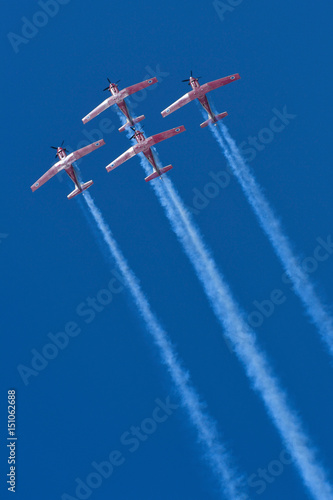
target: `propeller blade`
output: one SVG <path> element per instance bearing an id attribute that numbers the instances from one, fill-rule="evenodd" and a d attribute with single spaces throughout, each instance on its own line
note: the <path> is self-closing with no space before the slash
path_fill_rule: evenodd
<path id="1" fill-rule="evenodd" d="M 115 83 L 117 84 L 122 80 L 119 80 Z"/>
<path id="2" fill-rule="evenodd" d="M 193 73 L 191 69 L 191 77 L 193 77 Z"/>
<path id="3" fill-rule="evenodd" d="M 184 79 L 186 80 L 182 80 L 182 82 L 188 82 L 190 80 L 188 79 Z"/>
<path id="4" fill-rule="evenodd" d="M 64 140 L 63 140 L 60 147 L 62 147 L 64 143 Z"/>
<path id="5" fill-rule="evenodd" d="M 109 86 L 104 89 L 102 90 L 104 91 L 109 90 Z M 107 76 L 107 79 L 109 83 L 110 85 L 111 83 L 111 82 L 109 78 Z"/>
<path id="6" fill-rule="evenodd" d="M 51 146 L 52 149 L 56 149 L 57 150 L 59 148 Z"/>

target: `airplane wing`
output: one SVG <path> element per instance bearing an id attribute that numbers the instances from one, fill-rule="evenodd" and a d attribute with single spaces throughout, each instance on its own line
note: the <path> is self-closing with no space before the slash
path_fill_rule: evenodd
<path id="1" fill-rule="evenodd" d="M 123 99 L 128 96 L 158 82 L 157 78 L 155 77 L 150 79 L 149 79 L 134 85 L 121 90 L 117 95 L 109 97 L 105 100 L 88 114 L 82 120 L 84 124 L 100 114 L 102 112 L 109 107 L 117 103 L 118 99 Z"/>
<path id="2" fill-rule="evenodd" d="M 104 145 L 105 145 L 105 142 L 102 138 L 101 140 L 95 142 L 76 151 L 72 152 L 73 158 L 72 156 L 71 162 L 75 161 L 84 156 Z"/>
<path id="3" fill-rule="evenodd" d="M 148 139 L 149 143 L 150 146 L 172 137 L 186 130 L 184 126 L 180 126 L 158 134 L 156 134 L 152 136 Z"/>
<path id="4" fill-rule="evenodd" d="M 238 73 L 232 75 L 209 82 L 205 84 L 201 85 L 200 89 L 203 89 L 205 93 L 206 93 L 220 87 L 230 83 L 236 80 L 240 79 L 240 75 Z"/>
<path id="5" fill-rule="evenodd" d="M 78 150 L 71 153 L 66 157 L 68 159 L 63 159 L 61 162 L 59 161 L 54 165 L 42 176 L 31 186 L 32 191 L 34 191 L 40 187 L 60 171 L 69 165 L 73 162 L 84 156 L 97 149 L 105 144 L 103 139 Z"/>
<path id="6" fill-rule="evenodd" d="M 176 101 L 171 105 L 167 108 L 161 112 L 162 116 L 165 117 L 178 109 L 183 106 L 195 99 L 196 97 L 193 91 L 190 91 L 190 92 L 186 94 Z"/>
<path id="7" fill-rule="evenodd" d="M 95 108 L 87 115 L 82 119 L 82 120 L 84 124 L 88 122 L 97 116 L 106 109 L 116 103 L 116 97 L 114 96 L 110 96 L 112 97 L 109 97 L 105 100 L 99 105 Z"/>
<path id="8" fill-rule="evenodd" d="M 157 78 L 155 77 L 150 79 L 149 79 L 131 86 L 121 90 L 120 93 L 122 98 L 124 98 L 130 95 L 158 82 Z"/>
<path id="9" fill-rule="evenodd" d="M 134 156 L 136 155 L 136 153 L 134 147 L 132 147 L 130 148 L 107 166 L 106 169 L 109 172 L 117 167 Z"/>
<path id="10" fill-rule="evenodd" d="M 60 162 L 58 162 L 54 165 L 36 181 L 31 187 L 31 188 L 33 192 L 35 191 L 44 184 L 50 179 L 63 169 L 65 165 L 60 165 Z"/>

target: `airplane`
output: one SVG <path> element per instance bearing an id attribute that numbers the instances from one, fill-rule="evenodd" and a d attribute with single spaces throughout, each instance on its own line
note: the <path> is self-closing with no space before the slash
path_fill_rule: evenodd
<path id="1" fill-rule="evenodd" d="M 127 122 L 123 126 L 118 129 L 120 133 L 130 126 L 133 127 L 137 123 L 143 120 L 146 116 L 142 115 L 134 119 L 131 116 L 124 98 L 137 92 L 145 88 L 158 82 L 157 78 L 155 77 L 123 89 L 119 91 L 118 86 L 119 81 L 115 83 L 111 83 L 108 77 L 109 86 L 102 90 L 109 90 L 112 96 L 105 100 L 85 117 L 82 120 L 84 124 L 91 120 L 93 118 L 97 116 L 103 111 L 112 105 L 117 104 L 122 113 L 126 116 Z"/>
<path id="2" fill-rule="evenodd" d="M 179 99 L 170 106 L 161 112 L 162 116 L 165 117 L 191 101 L 197 98 L 208 114 L 208 119 L 200 125 L 201 129 L 212 123 L 216 126 L 217 122 L 229 114 L 226 112 L 216 115 L 213 112 L 207 99 L 206 94 L 212 90 L 225 85 L 241 78 L 238 73 L 212 81 L 200 86 L 198 80 L 202 77 L 194 78 L 191 70 L 191 75 L 189 79 L 183 80 L 181 82 L 189 82 L 189 84 L 192 88 L 192 90 Z"/>
<path id="3" fill-rule="evenodd" d="M 87 189 L 93 184 L 92 180 L 82 184 L 79 181 L 72 163 L 84 156 L 97 149 L 105 144 L 104 139 L 91 144 L 71 153 L 67 157 L 66 153 L 67 151 L 63 146 L 64 140 L 60 147 L 51 146 L 51 148 L 57 150 L 55 158 L 59 157 L 59 161 L 56 163 L 32 185 L 31 188 L 33 192 L 35 191 L 44 184 L 51 178 L 59 172 L 63 170 L 66 172 L 75 184 L 75 189 L 66 197 L 70 199 L 81 193 Z"/>
<path id="4" fill-rule="evenodd" d="M 135 133 L 130 139 L 135 138 L 138 144 L 136 144 L 129 149 L 106 167 L 106 170 L 109 172 L 117 167 L 135 155 L 142 152 L 153 167 L 155 171 L 144 179 L 147 182 L 161 176 L 165 173 L 173 168 L 172 164 L 162 168 L 157 166 L 151 147 L 160 142 L 176 135 L 186 130 L 184 126 L 181 126 L 152 136 L 148 138 L 145 137 L 142 131 L 133 129 Z"/>

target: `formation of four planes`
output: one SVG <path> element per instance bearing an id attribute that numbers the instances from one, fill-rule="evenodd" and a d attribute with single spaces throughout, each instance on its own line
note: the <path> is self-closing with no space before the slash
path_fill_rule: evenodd
<path id="1" fill-rule="evenodd" d="M 144 115 L 132 119 L 125 98 L 159 81 L 154 77 L 129 87 L 119 90 L 118 83 L 113 83 L 108 79 L 110 85 L 103 90 L 109 90 L 111 95 L 85 117 L 82 120 L 84 124 L 97 116 L 107 108 L 116 104 L 126 118 L 126 123 L 118 129 L 120 133 L 129 127 L 133 128 L 134 134 L 131 139 L 135 138 L 137 143 L 105 167 L 108 172 L 114 169 L 138 153 L 143 153 L 154 169 L 153 173 L 146 177 L 145 182 L 162 176 L 166 172 L 173 168 L 171 164 L 160 169 L 157 165 L 151 147 L 186 130 L 183 125 L 146 138 L 141 130 L 135 129 L 135 125 L 145 119 Z M 63 146 L 63 142 L 60 147 L 51 147 L 57 151 L 56 155 L 59 159 L 54 165 L 31 186 L 32 192 L 37 189 L 60 171 L 65 170 L 74 183 L 75 189 L 66 197 L 70 199 L 81 193 L 93 184 L 92 180 L 85 183 L 80 183 L 75 170 L 72 164 L 77 160 L 104 145 L 104 140 L 102 139 L 67 155 L 67 151 Z M 194 78 L 191 71 L 190 79 L 182 80 L 191 86 L 192 90 L 161 112 L 162 116 L 165 117 L 196 98 L 208 114 L 208 119 L 199 126 L 203 128 L 210 124 L 215 124 L 227 115 L 227 111 L 215 116 L 212 110 L 206 95 L 210 91 L 239 79 L 239 74 L 234 74 L 202 85 L 198 82 L 199 78 Z"/>

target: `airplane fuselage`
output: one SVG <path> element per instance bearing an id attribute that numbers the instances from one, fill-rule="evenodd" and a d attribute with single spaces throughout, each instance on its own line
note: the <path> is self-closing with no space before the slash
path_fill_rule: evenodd
<path id="1" fill-rule="evenodd" d="M 154 170 L 160 174 L 160 170 L 157 165 L 155 159 L 154 155 L 149 144 L 149 139 L 146 139 L 144 135 L 141 131 L 136 131 L 134 136 L 139 146 L 139 148 L 135 146 L 134 147 L 135 149 L 139 149 L 140 153 L 141 151 L 154 169 Z"/>
<path id="2" fill-rule="evenodd" d="M 160 170 L 156 164 L 156 162 L 152 151 L 149 147 L 147 151 L 143 151 L 143 153 L 156 172 L 160 175 Z"/>
<path id="3" fill-rule="evenodd" d="M 204 90 L 200 91 L 201 86 L 196 78 L 190 77 L 190 84 L 195 95 L 196 93 L 198 97 L 196 97 L 202 106 L 208 114 L 209 118 L 211 118 L 215 123 L 216 121 L 215 115 L 212 111 L 207 97 L 203 91 Z"/>
<path id="4" fill-rule="evenodd" d="M 116 100 L 116 103 L 121 112 L 122 112 L 127 119 L 128 122 L 130 126 L 134 126 L 134 124 L 130 114 L 126 103 L 123 98 L 122 100 L 122 98 Z M 111 95 L 117 97 L 120 93 L 117 85 L 115 84 L 110 84 L 109 88 Z"/>
<path id="5" fill-rule="evenodd" d="M 119 90 L 117 85 L 112 83 L 109 85 L 109 89 L 112 95 L 116 95 L 119 94 Z"/>
<path id="6" fill-rule="evenodd" d="M 74 183 L 76 187 L 80 190 L 81 190 L 81 186 L 77 178 L 76 172 L 75 172 L 74 168 L 71 163 L 69 163 L 65 165 L 64 169 L 66 173 L 67 173 Z M 64 161 L 67 157 L 66 153 L 64 149 L 59 147 L 57 151 L 57 155 L 61 163 L 66 163 L 68 162 Z"/>
<path id="7" fill-rule="evenodd" d="M 63 148 L 59 147 L 57 150 L 57 155 L 59 159 L 60 160 L 61 160 L 67 157 L 65 150 Z"/>

